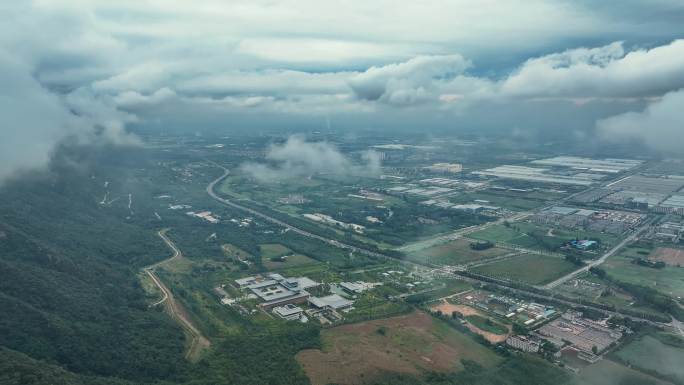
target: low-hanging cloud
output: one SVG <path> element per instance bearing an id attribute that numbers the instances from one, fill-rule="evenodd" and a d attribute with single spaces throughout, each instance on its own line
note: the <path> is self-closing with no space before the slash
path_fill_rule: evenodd
<path id="1" fill-rule="evenodd" d="M 125 124 L 135 120 L 135 116 L 121 111 L 105 97 L 94 92 L 89 85 L 79 85 L 83 79 L 74 82 L 68 89 L 50 88 L 40 79 L 46 67 L 67 73 L 66 67 L 94 50 L 92 43 L 102 47 L 109 47 L 107 42 L 87 34 L 79 34 L 82 25 L 75 13 L 67 13 L 68 17 L 51 18 L 25 4 L 17 2 L 0 6 L 6 32 L 11 29 L 15 33 L 4 33 L 0 41 L 0 114 L 2 121 L 0 147 L 0 183 L 21 172 L 44 167 L 49 163 L 54 149 L 64 138 L 71 137 L 82 143 L 99 143 L 103 142 L 125 145 L 139 144 L 139 139 L 126 131 Z M 48 29 L 59 27 L 65 34 L 41 33 L 43 27 Z M 87 69 L 81 68 L 81 75 L 92 74 Z M 70 40 L 70 44 L 62 44 Z"/>
<path id="2" fill-rule="evenodd" d="M 500 93 L 505 96 L 514 97 L 547 98 L 638 98 L 660 96 L 669 91 L 684 87 L 684 40 L 675 40 L 668 44 L 648 49 L 636 49 L 626 52 L 622 42 L 617 42 L 597 48 L 579 48 L 534 58 L 527 61 L 501 84 Z"/>
<path id="3" fill-rule="evenodd" d="M 470 75 L 465 72 L 472 67 L 470 62 L 459 55 L 420 56 L 404 62 L 374 67 L 350 77 L 349 85 L 357 99 L 399 106 L 441 102 L 506 101 L 513 99 L 542 100 L 557 99 L 561 100 L 584 101 L 594 99 L 634 99 L 656 97 L 684 86 L 684 40 L 675 40 L 670 43 L 649 49 L 625 50 L 623 42 L 615 42 L 604 46 L 592 48 L 577 48 L 532 58 L 524 62 L 515 70 L 501 80 Z"/>
<path id="4" fill-rule="evenodd" d="M 72 131 L 105 133 L 116 142 L 129 143 L 125 124 L 139 118 L 138 127 L 163 125 L 196 129 L 224 127 L 229 120 L 232 127 L 292 127 L 333 116 L 337 127 L 433 129 L 447 127 L 509 127 L 513 116 L 517 126 L 560 127 L 554 110 L 573 115 L 572 124 L 589 130 L 597 119 L 634 109 L 647 101 L 684 87 L 684 43 L 680 19 L 684 6 L 676 1 L 641 4 L 631 1 L 617 12 L 613 7 L 563 1 L 495 1 L 474 8 L 468 1 L 442 1 L 412 4 L 387 11 L 390 2 L 351 1 L 331 12 L 329 5 L 311 0 L 252 1 L 248 3 L 209 0 L 203 7 L 176 2 L 162 6 L 154 2 L 110 2 L 101 0 L 71 3 L 62 1 L 2 2 L 0 10 L 4 23 L 0 46 L 21 63 L 21 73 L 36 81 L 37 92 L 44 92 L 75 119 L 53 120 L 57 126 L 82 128 L 46 128 L 44 132 L 60 137 Z M 5 143 L 26 143 L 47 148 L 39 154 L 50 153 L 48 142 L 29 143 L 33 136 L 3 139 Z M 2 108 L 19 110 L 17 101 L 4 101 Z M 4 130 L 11 133 L 20 129 L 15 118 Z M 26 166 L 42 157 L 26 155 L 28 160 L 15 162 Z M 606 36 L 625 41 L 605 45 Z M 645 10 L 660 17 L 644 18 Z M 3 87 L 2 94 L 15 92 L 9 87 Z M 426 28 L 421 19 L 429 19 L 431 28 Z M 9 162 L 1 167 L 14 170 Z M 17 114 L 10 110 L 4 119 Z"/>
<path id="5" fill-rule="evenodd" d="M 669 93 L 657 101 L 649 105 L 643 112 L 629 112 L 597 121 L 597 129 L 606 139 L 637 139 L 641 140 L 652 148 L 667 153 L 681 155 L 682 151 L 682 134 L 684 134 L 684 89 Z"/>
<path id="6" fill-rule="evenodd" d="M 74 137 L 83 143 L 105 142 L 122 145 L 136 145 L 140 139 L 127 133 L 124 127 L 125 118 L 118 111 L 103 104 L 90 95 L 77 93 L 66 98 L 46 90 L 25 70 L 25 66 L 0 54 L 0 81 L 4 85 L 0 90 L 0 110 L 2 114 L 2 140 L 0 140 L 0 184 L 8 178 L 25 171 L 43 168 L 49 163 L 53 150 L 61 140 L 67 137 Z"/>
<path id="7" fill-rule="evenodd" d="M 379 101 L 391 104 L 403 105 L 424 102 L 434 97 L 439 81 L 452 78 L 463 73 L 472 64 L 460 55 L 438 55 L 436 56 L 419 56 L 404 62 L 378 67 L 372 67 L 365 71 L 354 76 L 349 79 L 349 85 L 358 98 L 373 101 Z"/>
<path id="8" fill-rule="evenodd" d="M 272 144 L 266 152 L 266 158 L 271 164 L 247 162 L 240 167 L 242 171 L 263 182 L 278 181 L 292 177 L 304 177 L 319 174 L 326 174 L 339 177 L 350 176 L 374 176 L 379 175 L 381 167 L 379 154 L 373 151 L 366 151 L 361 154 L 361 162 L 354 162 L 339 151 L 334 145 L 327 142 L 307 142 L 303 136 L 295 135 L 290 137 L 282 144 Z"/>

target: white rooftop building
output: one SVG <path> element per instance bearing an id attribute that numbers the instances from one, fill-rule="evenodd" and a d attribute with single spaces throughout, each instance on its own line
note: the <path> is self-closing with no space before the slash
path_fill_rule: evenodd
<path id="1" fill-rule="evenodd" d="M 322 309 L 327 308 L 335 310 L 341 310 L 351 308 L 353 304 L 353 301 L 344 298 L 337 294 L 333 294 L 328 296 L 322 297 L 310 297 L 308 300 L 311 305 L 317 308 Z"/>
<path id="2" fill-rule="evenodd" d="M 296 320 L 300 319 L 303 313 L 303 309 L 300 307 L 293 304 L 286 304 L 286 305 L 273 308 L 273 313 L 284 319 L 289 320 Z"/>

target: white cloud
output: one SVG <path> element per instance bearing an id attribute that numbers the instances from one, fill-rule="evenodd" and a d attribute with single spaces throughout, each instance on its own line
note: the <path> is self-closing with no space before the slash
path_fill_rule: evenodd
<path id="1" fill-rule="evenodd" d="M 402 63 L 392 64 L 380 67 L 372 67 L 366 71 L 350 78 L 349 83 L 355 94 L 361 99 L 382 101 L 392 104 L 411 104 L 428 100 L 436 96 L 435 93 L 436 83 L 451 79 L 463 73 L 471 64 L 460 55 L 443 55 L 441 56 L 419 56 Z"/>
<path id="2" fill-rule="evenodd" d="M 116 105 L 120 107 L 138 107 L 157 104 L 178 96 L 174 91 L 166 87 L 164 87 L 150 94 L 145 95 L 135 91 L 125 91 L 113 97 L 113 100 Z"/>
<path id="3" fill-rule="evenodd" d="M 350 77 L 349 83 L 356 96 L 362 99 L 397 105 L 407 105 L 428 102 L 474 102 L 486 100 L 503 101 L 514 99 L 560 99 L 573 101 L 582 104 L 595 99 L 636 99 L 660 96 L 669 91 L 684 87 L 684 40 L 676 40 L 668 44 L 648 49 L 638 49 L 626 52 L 621 41 L 597 48 L 579 48 L 529 59 L 507 77 L 497 80 L 466 74 L 471 66 L 470 62 L 459 55 L 421 56 L 399 63 L 376 67 Z"/>
<path id="4" fill-rule="evenodd" d="M 241 166 L 242 170 L 260 181 L 272 182 L 294 177 L 303 177 L 319 174 L 330 174 L 334 176 L 346 176 L 355 175 L 374 176 L 380 174 L 380 159 L 378 154 L 374 152 L 365 152 L 361 154 L 362 163 L 354 163 L 345 156 L 333 145 L 327 142 L 308 142 L 301 136 L 294 135 L 288 138 L 284 144 L 274 144 L 269 147 L 265 158 L 273 163 L 273 165 L 258 163 L 246 163 Z"/>
<path id="5" fill-rule="evenodd" d="M 586 101 L 651 98 L 684 87 L 684 39 L 662 44 L 684 34 L 684 28 L 676 17 L 646 19 L 638 12 L 646 8 L 660 15 L 681 15 L 682 2 L 652 2 L 645 6 L 632 2 L 617 15 L 610 8 L 559 0 L 483 0 L 475 6 L 468 0 L 431 0 L 401 4 L 388 0 L 353 0 L 337 4 L 312 0 L 201 1 L 121 0 L 116 2 L 101 0 L 35 0 L 31 2 L 7 1 L 0 3 L 0 45 L 13 60 L 3 77 L 26 85 L 24 95 L 4 85 L 2 92 L 11 100 L 4 100 L 0 113 L 13 119 L 8 127 L 20 126 L 18 101 L 33 103 L 55 119 L 54 127 L 37 128 L 35 132 L 54 139 L 34 144 L 47 146 L 76 129 L 127 141 L 125 125 L 137 118 L 164 119 L 153 113 L 182 111 L 186 120 L 204 118 L 207 110 L 224 121 L 234 114 L 293 114 L 298 119 L 338 113 L 348 116 L 379 112 L 400 121 L 407 106 L 418 106 L 427 117 L 440 112 L 462 111 L 477 104 L 557 100 Z M 658 47 L 633 49 L 628 43 L 600 44 L 618 40 L 660 42 Z M 29 126 L 43 127 L 44 122 L 33 115 L 25 120 Z M 579 41 L 592 48 L 566 49 L 570 43 Z M 73 109 L 81 115 L 76 120 L 60 115 Z M 19 143 L 32 143 L 17 132 Z"/>
<path id="6" fill-rule="evenodd" d="M 637 139 L 641 140 L 654 149 L 681 156 L 683 151 L 684 119 L 684 89 L 664 95 L 661 100 L 653 102 L 642 112 L 629 112 L 597 121 L 597 129 L 607 140 L 624 139 Z"/>
<path id="7" fill-rule="evenodd" d="M 625 53 L 623 44 L 619 42 L 593 49 L 581 48 L 531 59 L 524 63 L 519 70 L 504 81 L 501 87 L 501 93 L 507 96 L 516 97 L 613 98 L 635 98 L 661 95 L 671 90 L 684 87 L 684 40 L 676 40 L 669 44 L 649 49 L 639 49 Z"/>
<path id="8" fill-rule="evenodd" d="M 85 141 L 99 140 L 103 139 L 111 143 L 131 145 L 139 143 L 137 138 L 125 132 L 122 122 L 132 118 L 94 98 L 86 92 L 75 92 L 64 98 L 50 92 L 41 86 L 31 74 L 29 64 L 11 57 L 0 50 L 0 82 L 4 85 L 0 89 L 0 111 L 2 115 L 2 139 L 0 143 L 0 183 L 18 172 L 45 167 L 49 161 L 53 149 L 64 137 L 73 136 Z"/>
<path id="9" fill-rule="evenodd" d="M 390 44 L 382 44 L 359 41 L 348 41 L 335 39 L 287 38 L 250 38 L 240 41 L 235 52 L 248 55 L 272 62 L 330 64 L 338 65 L 340 63 L 373 59 L 386 60 L 390 58 L 405 57 L 412 54 L 411 50 L 406 47 Z"/>
<path id="10" fill-rule="evenodd" d="M 351 75 L 347 73 L 310 73 L 301 71 L 285 70 L 267 70 L 263 71 L 236 71 L 198 76 L 188 80 L 179 82 L 178 90 L 193 94 L 256 94 L 279 95 L 302 94 L 329 94 L 350 92 L 345 81 Z"/>

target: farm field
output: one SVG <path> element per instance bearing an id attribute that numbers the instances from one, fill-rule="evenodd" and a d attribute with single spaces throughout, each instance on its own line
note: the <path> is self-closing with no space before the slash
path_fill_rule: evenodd
<path id="1" fill-rule="evenodd" d="M 494 225 L 479 231 L 470 234 L 470 237 L 480 240 L 485 240 L 493 242 L 510 242 L 513 240 L 522 236 L 522 234 L 513 228 L 502 225 Z"/>
<path id="2" fill-rule="evenodd" d="M 647 314 L 651 314 L 661 316 L 666 316 L 666 314 L 651 307 L 649 307 L 644 304 L 637 304 L 635 298 L 626 293 L 620 291 L 614 288 L 609 296 L 600 296 L 594 299 L 595 302 L 603 304 L 615 306 L 618 309 L 627 309 L 640 312 Z"/>
<path id="3" fill-rule="evenodd" d="M 451 372 L 463 369 L 461 359 L 472 360 L 486 367 L 493 367 L 502 360 L 497 355 L 451 327 L 443 321 L 436 319 L 423 312 L 415 312 L 407 315 L 341 326 L 322 331 L 323 350 L 305 350 L 297 354 L 297 358 L 313 385 L 322 385 L 330 383 L 349 384 L 357 384 L 370 381 L 388 371 L 416 375 L 424 371 Z"/>
<path id="4" fill-rule="evenodd" d="M 653 243 L 637 241 L 639 242 L 632 243 L 619 250 L 618 255 L 628 258 L 648 258 L 654 251 L 654 247 Z"/>
<path id="5" fill-rule="evenodd" d="M 684 342 L 676 337 L 660 334 L 656 336 L 648 335 L 636 339 L 615 352 L 616 356 L 630 365 L 636 368 L 651 371 L 655 371 L 664 375 L 670 376 L 680 382 L 684 382 L 684 349 L 682 349 Z M 662 342 L 661 339 L 666 340 L 668 337 L 678 341 L 679 346 L 673 346 Z"/>
<path id="6" fill-rule="evenodd" d="M 521 281 L 532 284 L 544 284 L 553 280 L 578 268 L 564 259 L 533 254 L 524 254 L 519 256 L 485 265 L 479 266 L 473 269 L 474 272 L 490 276 L 512 280 Z"/>
<path id="7" fill-rule="evenodd" d="M 684 266 L 684 249 L 680 249 L 663 247 L 658 247 L 654 252 L 649 255 L 649 259 L 655 261 L 660 261 L 664 262 L 667 266 L 679 267 Z"/>
<path id="8" fill-rule="evenodd" d="M 622 254 L 608 259 L 602 266 L 611 276 L 618 280 L 653 288 L 663 293 L 677 297 L 684 297 L 684 268 L 667 266 L 660 269 L 646 267 L 631 263 L 632 258 L 625 258 Z"/>
<path id="9" fill-rule="evenodd" d="M 587 366 L 579 372 L 571 384 L 574 385 L 613 385 L 617 384 L 650 385 L 667 385 L 671 383 L 663 381 L 656 378 L 607 359 L 603 359 L 596 363 Z M 615 382 L 617 378 L 619 382 Z"/>
<path id="10" fill-rule="evenodd" d="M 619 237 L 613 235 L 593 232 L 576 231 L 554 228 L 549 232 L 550 227 L 524 222 L 516 222 L 509 226 L 501 225 L 492 226 L 483 230 L 471 234 L 470 237 L 482 240 L 488 240 L 492 242 L 502 242 L 530 248 L 540 248 L 549 246 L 555 248 L 568 241 L 577 238 L 599 239 L 604 246 L 609 246 L 617 243 Z"/>
<path id="11" fill-rule="evenodd" d="M 290 249 L 283 245 L 279 244 L 261 244 L 259 247 L 263 266 L 268 270 L 277 270 L 318 263 L 319 262 L 305 255 L 295 253 Z"/>
<path id="12" fill-rule="evenodd" d="M 484 250 L 473 250 L 470 246 L 471 243 L 477 241 L 464 238 L 461 238 L 450 242 L 409 253 L 409 257 L 414 260 L 424 262 L 429 262 L 439 264 L 462 264 L 499 256 L 509 253 L 510 251 L 506 249 L 495 247 Z"/>

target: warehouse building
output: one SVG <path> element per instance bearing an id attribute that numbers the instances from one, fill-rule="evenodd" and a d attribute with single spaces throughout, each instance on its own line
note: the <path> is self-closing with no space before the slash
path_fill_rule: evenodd
<path id="1" fill-rule="evenodd" d="M 560 156 L 532 161 L 531 163 L 547 166 L 562 167 L 604 173 L 613 174 L 629 170 L 641 164 L 643 162 L 639 160 L 623 159 L 596 159 L 568 156 Z"/>
<path id="2" fill-rule="evenodd" d="M 311 297 L 307 300 L 312 306 L 319 309 L 340 310 L 350 310 L 354 302 L 350 300 L 344 298 L 337 294 L 333 294 L 323 297 Z"/>
<path id="3" fill-rule="evenodd" d="M 300 307 L 293 304 L 289 304 L 273 308 L 273 313 L 278 316 L 286 320 L 300 320 L 303 315 L 303 309 Z"/>
<path id="4" fill-rule="evenodd" d="M 279 274 L 274 273 L 264 277 L 259 276 L 242 278 L 235 281 L 239 288 L 250 291 L 263 301 L 260 305 L 263 309 L 268 309 L 289 304 L 305 303 L 310 295 L 305 289 L 319 285 L 318 283 L 306 277 L 292 278 L 286 278 Z"/>
<path id="5" fill-rule="evenodd" d="M 532 353 L 537 353 L 540 348 L 540 342 L 531 338 L 533 337 L 528 337 L 520 335 L 515 335 L 507 338 L 506 340 L 506 344 L 514 348 L 525 352 Z"/>

